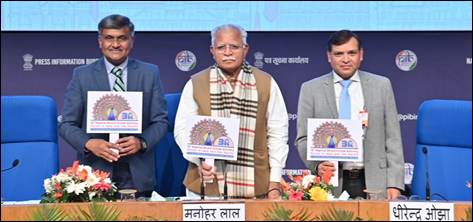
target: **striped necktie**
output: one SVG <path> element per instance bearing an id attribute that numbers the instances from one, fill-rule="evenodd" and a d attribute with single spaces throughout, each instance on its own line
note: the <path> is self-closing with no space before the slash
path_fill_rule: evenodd
<path id="1" fill-rule="evenodd" d="M 125 90 L 126 88 L 124 83 L 121 77 L 122 75 L 122 69 L 119 67 L 114 67 L 111 72 L 112 72 L 113 75 L 117 77 L 116 78 L 113 88 L 113 91 L 120 92 L 126 91 Z"/>
<path id="2" fill-rule="evenodd" d="M 343 88 L 340 94 L 339 105 L 339 119 L 351 119 L 351 102 L 349 93 L 348 89 L 350 85 L 352 82 L 352 80 L 342 80 L 340 83 L 342 84 Z"/>

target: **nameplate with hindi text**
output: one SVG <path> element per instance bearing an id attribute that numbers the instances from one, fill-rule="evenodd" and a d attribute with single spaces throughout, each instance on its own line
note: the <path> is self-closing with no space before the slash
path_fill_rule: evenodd
<path id="1" fill-rule="evenodd" d="M 210 204 L 200 203 L 198 204 L 183 204 L 183 217 L 183 221 L 245 221 L 245 203 L 223 204 Z"/>
<path id="2" fill-rule="evenodd" d="M 454 221 L 454 203 L 436 202 L 431 202 L 390 202 L 389 208 L 391 221 Z"/>

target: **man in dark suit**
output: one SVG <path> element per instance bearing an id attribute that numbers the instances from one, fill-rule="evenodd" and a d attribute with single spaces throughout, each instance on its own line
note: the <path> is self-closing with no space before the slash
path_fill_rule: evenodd
<path id="1" fill-rule="evenodd" d="M 133 59 L 128 57 L 134 43 L 134 25 L 127 17 L 119 15 L 111 15 L 102 19 L 98 26 L 99 35 L 98 42 L 104 57 L 91 64 L 76 68 L 73 72 L 73 77 L 67 88 L 63 107 L 62 118 L 59 124 L 59 131 L 61 136 L 76 149 L 78 158 L 83 164 L 89 165 L 94 169 L 100 169 L 110 172 L 112 181 L 116 183 L 118 189 L 134 189 L 138 191 L 137 196 L 150 196 L 156 184 L 155 173 L 155 156 L 153 148 L 165 134 L 168 126 L 166 106 L 160 79 L 158 66 Z M 108 142 L 108 134 L 86 134 L 87 91 L 138 91 L 143 92 L 142 129 L 142 134 L 126 135 L 121 134 L 119 139 L 113 143 Z M 114 152 L 111 148 L 118 149 L 118 153 Z"/>

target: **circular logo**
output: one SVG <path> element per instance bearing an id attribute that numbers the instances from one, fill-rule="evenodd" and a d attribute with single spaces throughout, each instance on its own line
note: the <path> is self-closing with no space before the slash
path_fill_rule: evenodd
<path id="1" fill-rule="evenodd" d="M 176 65 L 179 70 L 187 72 L 187 71 L 191 71 L 196 65 L 197 59 L 196 61 L 196 57 L 191 51 L 185 50 L 178 52 L 175 59 L 175 61 Z"/>
<path id="2" fill-rule="evenodd" d="M 336 122 L 327 122 L 325 123 L 324 123 L 315 130 L 312 136 L 313 140 L 313 146 L 316 148 L 334 148 L 341 147 L 338 144 L 346 138 L 350 138 L 351 137 L 348 131 L 344 125 L 340 123 Z"/>
<path id="3" fill-rule="evenodd" d="M 116 120 L 131 119 L 129 118 L 121 118 L 118 114 L 122 113 L 129 114 L 130 107 L 127 100 L 123 97 L 119 95 L 107 94 L 98 99 L 93 106 L 93 119 L 97 121 L 110 120 L 108 121 Z M 122 112 L 126 110 L 128 112 Z"/>
<path id="4" fill-rule="evenodd" d="M 227 137 L 227 133 L 222 123 L 215 120 L 208 119 L 204 119 L 195 124 L 192 128 L 190 135 L 190 140 L 191 144 L 205 145 L 210 146 L 214 145 L 220 139 Z M 232 141 L 222 141 L 225 142 L 232 143 Z"/>
<path id="5" fill-rule="evenodd" d="M 409 71 L 413 70 L 416 66 L 417 62 L 417 57 L 415 53 L 413 51 L 409 50 L 401 50 L 396 56 L 395 60 L 397 67 L 401 70 L 405 71 Z"/>

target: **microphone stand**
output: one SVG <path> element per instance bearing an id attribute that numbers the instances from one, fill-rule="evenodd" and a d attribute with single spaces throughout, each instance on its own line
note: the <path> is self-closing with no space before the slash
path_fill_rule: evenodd
<path id="1" fill-rule="evenodd" d="M 201 200 L 204 200 L 205 198 L 205 192 L 204 181 L 202 171 L 200 173 L 201 178 L 200 191 L 201 196 Z M 202 167 L 203 159 L 203 158 L 198 159 L 200 160 L 200 164 Z"/>
<path id="2" fill-rule="evenodd" d="M 228 195 L 227 180 L 227 173 L 226 164 L 226 160 L 223 160 L 223 166 L 224 182 L 224 192 L 223 197 L 224 195 L 224 200 L 227 200 L 228 199 Z"/>
<path id="3" fill-rule="evenodd" d="M 426 166 L 426 196 L 426 200 L 431 200 L 430 189 L 429 173 L 428 162 L 428 151 L 427 147 L 423 147 L 422 150 L 423 154 L 425 154 Z"/>

